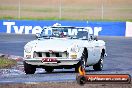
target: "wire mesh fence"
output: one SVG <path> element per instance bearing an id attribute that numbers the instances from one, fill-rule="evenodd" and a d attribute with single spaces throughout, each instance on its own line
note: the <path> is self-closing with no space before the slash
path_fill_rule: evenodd
<path id="1" fill-rule="evenodd" d="M 27 18 L 35 19 L 33 18 L 40 19 L 59 19 L 78 20 L 88 20 L 86 19 L 95 20 L 106 20 L 104 19 L 111 20 L 116 20 L 114 19 L 122 20 L 131 19 L 132 17 L 132 1 L 130 0 L 0 0 L 0 18 L 12 18 L 23 19 Z"/>

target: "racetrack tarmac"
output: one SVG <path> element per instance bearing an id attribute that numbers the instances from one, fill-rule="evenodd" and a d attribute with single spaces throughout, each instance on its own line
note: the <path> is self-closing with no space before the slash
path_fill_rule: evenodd
<path id="1" fill-rule="evenodd" d="M 129 74 L 132 76 L 132 38 L 118 37 L 109 37 L 103 36 L 105 37 L 99 37 L 99 39 L 101 39 L 105 41 L 106 42 L 107 52 L 107 56 L 104 61 L 104 67 L 103 71 L 95 71 L 91 68 L 93 67 L 87 67 L 86 72 L 87 70 L 87 74 Z M 13 69 L 0 69 L 0 83 L 16 83 L 41 82 L 56 82 L 75 81 L 76 77 L 77 74 L 74 71 L 74 69 L 55 69 L 55 71 L 54 72 L 49 74 L 47 73 L 42 69 L 37 69 L 36 73 L 31 75 L 25 75 L 25 73 L 21 70 L 20 70 L 15 67 L 11 68 Z M 34 35 L 25 35 L 5 34 L 0 34 L 0 53 L 2 53 L 12 55 L 23 56 L 23 48 L 24 46 L 27 42 L 32 40 L 36 38 L 35 37 Z"/>

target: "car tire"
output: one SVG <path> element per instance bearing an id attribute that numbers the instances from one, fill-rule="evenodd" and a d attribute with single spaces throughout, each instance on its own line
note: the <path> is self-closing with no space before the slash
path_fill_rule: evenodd
<path id="1" fill-rule="evenodd" d="M 47 73 L 51 73 L 55 70 L 53 68 L 47 67 L 46 66 L 45 70 Z"/>
<path id="2" fill-rule="evenodd" d="M 36 67 L 32 65 L 28 64 L 24 61 L 23 64 L 24 62 L 24 70 L 26 74 L 34 74 L 36 70 Z"/>
<path id="3" fill-rule="evenodd" d="M 82 68 L 85 69 L 87 65 L 86 65 L 88 54 L 87 50 L 84 50 L 81 57 L 81 61 L 77 64 L 75 68 L 75 72 L 78 72 L 80 66 L 84 67 Z"/>
<path id="4" fill-rule="evenodd" d="M 87 65 L 86 64 L 88 55 L 86 51 L 84 51 L 81 57 L 81 65 L 83 68 L 84 69 L 85 69 Z"/>
<path id="5" fill-rule="evenodd" d="M 78 76 L 76 79 L 78 84 L 83 85 L 85 84 L 87 80 L 86 79 L 84 76 Z"/>
<path id="6" fill-rule="evenodd" d="M 93 69 L 96 71 L 101 71 L 103 68 L 103 63 L 104 55 L 101 54 L 101 57 L 97 64 L 93 65 Z"/>
<path id="7" fill-rule="evenodd" d="M 78 73 L 79 72 L 79 68 L 81 65 L 81 60 L 75 67 L 75 72 Z"/>

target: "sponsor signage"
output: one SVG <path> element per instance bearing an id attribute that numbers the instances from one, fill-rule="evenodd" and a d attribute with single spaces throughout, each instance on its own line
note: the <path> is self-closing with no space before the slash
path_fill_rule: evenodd
<path id="1" fill-rule="evenodd" d="M 101 22 L 85 21 L 54 21 L 44 20 L 40 21 L 24 20 L 0 20 L 0 33 L 7 33 L 24 34 L 36 34 L 41 32 L 45 26 L 51 26 L 55 24 L 56 23 L 58 23 L 62 25 L 63 26 L 68 26 L 83 27 L 87 27 L 87 29 L 89 29 L 90 34 L 93 34 L 99 36 L 97 35 L 112 36 L 125 36 L 126 26 L 126 22 Z M 77 34 L 78 30 L 79 31 L 78 29 L 74 29 L 70 30 L 69 28 L 68 33 L 70 35 Z M 49 34 L 52 32 L 49 30 L 47 30 L 47 34 Z"/>
<path id="2" fill-rule="evenodd" d="M 131 76 L 128 74 L 86 74 L 85 70 L 81 65 L 78 70 L 79 72 L 80 73 L 76 76 L 76 80 L 78 84 L 82 85 L 86 83 L 121 83 L 119 84 L 124 83 L 131 83 Z"/>
<path id="3" fill-rule="evenodd" d="M 116 83 L 121 83 L 119 84 L 126 83 L 131 83 L 131 76 L 128 74 L 84 74 L 86 75 L 81 76 L 83 75 L 77 76 L 77 78 L 76 79 L 78 84 L 82 85 L 86 83 L 113 83 L 111 84 Z"/>

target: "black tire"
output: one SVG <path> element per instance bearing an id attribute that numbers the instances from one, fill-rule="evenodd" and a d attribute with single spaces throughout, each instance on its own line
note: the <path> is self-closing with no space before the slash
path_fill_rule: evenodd
<path id="1" fill-rule="evenodd" d="M 45 70 L 47 73 L 51 73 L 55 70 L 53 68 L 47 67 L 46 66 Z"/>
<path id="2" fill-rule="evenodd" d="M 84 76 L 78 76 L 76 79 L 78 84 L 83 85 L 85 84 L 87 80 L 86 79 Z"/>
<path id="3" fill-rule="evenodd" d="M 86 67 L 86 65 L 88 54 L 87 50 L 84 50 L 81 57 L 81 61 L 75 66 L 75 72 L 78 72 L 79 67 L 82 66 L 84 70 Z"/>
<path id="4" fill-rule="evenodd" d="M 79 72 L 79 68 L 81 65 L 81 60 L 75 67 L 75 72 L 78 73 Z"/>
<path id="5" fill-rule="evenodd" d="M 28 64 L 24 61 L 23 64 L 24 62 L 24 70 L 26 74 L 34 74 L 36 70 L 36 67 L 32 65 Z"/>
<path id="6" fill-rule="evenodd" d="M 93 65 L 93 69 L 96 71 L 101 71 L 103 68 L 103 63 L 104 55 L 101 54 L 101 57 L 97 64 Z"/>
<path id="7" fill-rule="evenodd" d="M 87 65 L 86 64 L 88 55 L 86 51 L 83 51 L 83 53 L 81 57 L 81 65 L 83 68 L 84 69 L 85 69 Z"/>

